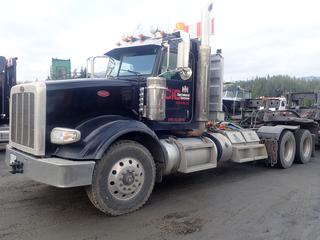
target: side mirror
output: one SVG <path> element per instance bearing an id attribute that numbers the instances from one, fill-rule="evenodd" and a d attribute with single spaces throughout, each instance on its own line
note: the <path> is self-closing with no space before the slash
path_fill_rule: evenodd
<path id="1" fill-rule="evenodd" d="M 171 70 L 169 69 L 170 63 L 170 44 L 168 42 L 164 42 L 162 45 L 166 50 L 167 51 L 167 55 L 165 56 L 167 56 L 166 63 L 166 71 L 167 71 Z"/>
<path id="2" fill-rule="evenodd" d="M 190 45 L 190 40 L 184 40 L 178 44 L 177 61 L 177 68 L 185 68 L 189 67 L 189 63 Z"/>
<path id="3" fill-rule="evenodd" d="M 180 76 L 182 80 L 186 80 L 190 79 L 190 78 L 192 75 L 192 69 L 188 67 L 184 68 L 180 68 L 179 71 Z"/>
<path id="4" fill-rule="evenodd" d="M 179 71 L 181 79 L 186 80 L 187 80 L 191 77 L 192 73 L 192 71 L 189 67 L 189 63 L 190 45 L 190 39 L 184 40 L 178 44 L 177 61 L 177 70 Z"/>

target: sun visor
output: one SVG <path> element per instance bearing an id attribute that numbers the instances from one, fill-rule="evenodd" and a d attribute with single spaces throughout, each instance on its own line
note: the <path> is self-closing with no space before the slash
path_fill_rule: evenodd
<path id="1" fill-rule="evenodd" d="M 136 52 L 138 48 L 140 52 L 153 50 L 151 49 L 159 49 L 157 48 L 161 47 L 162 41 L 163 43 L 162 39 L 149 39 L 151 40 L 147 40 L 142 43 L 136 42 L 129 43 L 125 43 L 122 45 L 118 46 L 115 48 L 105 53 L 105 55 L 106 55 L 119 60 L 121 53 L 123 53 L 125 49 L 125 51 L 129 51 Z"/>

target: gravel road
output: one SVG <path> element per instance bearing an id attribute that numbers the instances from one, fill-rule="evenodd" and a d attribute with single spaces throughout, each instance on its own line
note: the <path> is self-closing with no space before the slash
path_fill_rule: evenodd
<path id="1" fill-rule="evenodd" d="M 320 240 L 320 153 L 307 165 L 294 164 L 292 168 L 285 170 L 266 168 L 262 163 L 238 164 L 226 163 L 217 169 L 188 175 L 178 175 L 167 178 L 161 183 L 157 185 L 147 204 L 140 210 L 128 215 L 117 217 L 109 217 L 102 214 L 95 209 L 88 200 L 83 188 L 61 189 L 34 182 L 21 175 L 11 175 L 4 162 L 4 153 L 0 157 L 0 240 L 23 239 L 44 240 L 55 239 L 64 240 L 81 239 L 85 240 L 108 239 L 116 240 L 131 239 L 195 239 L 254 240 L 259 239 Z"/>

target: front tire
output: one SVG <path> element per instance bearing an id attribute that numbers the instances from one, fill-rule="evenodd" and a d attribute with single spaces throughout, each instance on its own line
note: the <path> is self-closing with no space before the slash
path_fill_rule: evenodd
<path id="1" fill-rule="evenodd" d="M 156 173 L 154 160 L 149 151 L 142 145 L 134 141 L 122 140 L 113 144 L 101 160 L 96 163 L 93 174 L 92 185 L 88 186 L 86 189 L 88 197 L 95 207 L 106 214 L 115 216 L 125 214 L 137 210 L 143 206 L 150 196 L 154 186 Z"/>
<path id="2" fill-rule="evenodd" d="M 294 134 L 290 131 L 287 130 L 283 132 L 279 140 L 278 151 L 278 167 L 286 169 L 291 167 L 295 158 L 296 148 L 296 143 Z"/>

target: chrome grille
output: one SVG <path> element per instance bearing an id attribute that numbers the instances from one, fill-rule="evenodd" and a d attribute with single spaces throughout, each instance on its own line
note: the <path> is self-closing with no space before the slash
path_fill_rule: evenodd
<path id="1" fill-rule="evenodd" d="M 22 93 L 16 93 L 12 94 L 11 107 L 11 127 L 10 125 L 11 141 L 13 142 L 30 148 L 34 148 L 34 138 L 35 133 L 34 129 L 35 103 L 35 98 L 34 93 L 30 92 L 24 92 Z"/>

